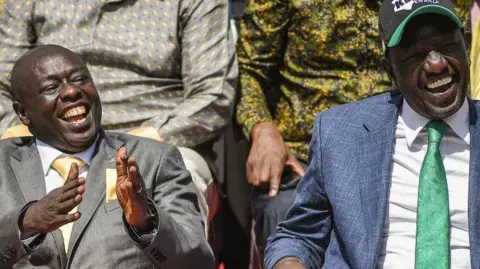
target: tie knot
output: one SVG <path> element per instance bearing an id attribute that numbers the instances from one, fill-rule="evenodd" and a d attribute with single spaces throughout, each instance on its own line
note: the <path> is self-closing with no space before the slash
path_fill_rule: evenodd
<path id="1" fill-rule="evenodd" d="M 432 143 L 440 143 L 442 139 L 446 132 L 447 132 L 448 128 L 447 124 L 443 121 L 439 120 L 432 120 L 434 121 L 430 121 L 427 125 L 428 139 L 428 143 L 429 147 Z"/>
<path id="2" fill-rule="evenodd" d="M 74 156 L 64 156 L 58 158 L 52 163 L 51 167 L 57 171 L 62 177 L 64 181 L 67 179 L 70 168 L 73 163 L 77 164 L 79 169 L 81 169 L 86 163 L 81 159 Z"/>

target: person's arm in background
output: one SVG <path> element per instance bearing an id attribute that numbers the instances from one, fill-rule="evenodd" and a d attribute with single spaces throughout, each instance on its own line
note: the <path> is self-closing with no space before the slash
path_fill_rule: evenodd
<path id="1" fill-rule="evenodd" d="M 268 108 L 265 93 L 271 85 L 271 74 L 279 71 L 283 58 L 283 48 L 287 41 L 287 33 L 290 17 L 290 9 L 287 1 L 250 0 L 240 24 L 240 35 L 238 47 L 240 74 L 241 95 L 237 110 L 237 121 L 243 128 L 244 134 L 252 143 L 251 149 L 247 163 L 247 176 L 250 183 L 256 186 L 270 185 L 270 194 L 275 196 L 278 190 L 283 169 L 286 164 L 291 166 L 296 173 L 303 175 L 303 169 L 294 156 L 290 154 L 277 128 L 273 122 L 272 117 Z"/>
<path id="2" fill-rule="evenodd" d="M 213 0 L 209 1 L 195 0 L 181 0 L 179 18 L 181 27 L 182 65 L 182 73 L 183 85 L 185 93 L 183 102 L 170 112 L 168 117 L 157 117 L 145 122 L 143 126 L 152 126 L 157 129 L 162 140 L 181 146 L 192 147 L 211 140 L 221 135 L 229 123 L 231 118 L 237 84 L 238 72 L 234 41 L 229 29 L 228 6 L 227 0 Z"/>
<path id="3" fill-rule="evenodd" d="M 12 107 L 12 97 L 10 85 L 10 72 L 15 62 L 25 53 L 34 46 L 35 39 L 31 20 L 35 1 L 27 1 L 5 0 L 0 15 L 0 135 L 4 133 L 6 129 L 20 123 Z"/>
<path id="4" fill-rule="evenodd" d="M 324 263 L 325 253 L 329 243 L 332 229 L 332 223 L 333 217 L 330 203 L 323 187 L 324 185 L 323 181 L 328 180 L 323 178 L 322 159 L 321 124 L 321 114 L 316 119 L 309 151 L 309 166 L 304 176 L 298 185 L 294 199 L 294 203 L 287 213 L 286 220 L 280 223 L 277 228 L 277 232 L 270 237 L 266 248 L 264 257 L 265 269 L 320 269 Z"/>

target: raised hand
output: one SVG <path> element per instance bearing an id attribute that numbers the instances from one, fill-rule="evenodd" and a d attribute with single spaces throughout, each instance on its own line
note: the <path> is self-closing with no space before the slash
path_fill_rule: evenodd
<path id="1" fill-rule="evenodd" d="M 135 159 L 134 157 L 127 157 L 127 151 L 123 146 L 117 151 L 116 160 L 117 179 L 116 188 L 116 192 L 117 198 L 124 212 L 125 218 L 128 224 L 135 227 L 141 231 L 149 231 L 153 229 L 153 224 L 148 217 L 148 210 L 147 197 L 143 182 L 138 170 Z"/>
<path id="2" fill-rule="evenodd" d="M 266 122 L 255 125 L 252 131 L 252 147 L 247 162 L 247 176 L 250 184 L 257 186 L 264 186 L 269 185 L 270 189 L 269 194 L 271 196 L 275 196 L 279 189 L 281 178 L 285 165 L 290 166 L 294 172 L 302 176 L 306 173 L 296 158 L 291 154 L 289 152 L 279 132 L 274 124 Z"/>
<path id="3" fill-rule="evenodd" d="M 69 214 L 70 211 L 81 203 L 85 190 L 84 186 L 85 180 L 84 178 L 78 178 L 79 174 L 79 169 L 77 163 L 72 163 L 66 182 L 63 186 L 53 190 L 37 202 L 31 205 L 27 210 L 23 218 L 23 227 L 20 227 L 22 232 L 22 237 L 27 238 L 29 234 L 36 233 L 46 233 L 51 232 L 68 223 L 78 220 L 81 216 L 80 212 Z"/>

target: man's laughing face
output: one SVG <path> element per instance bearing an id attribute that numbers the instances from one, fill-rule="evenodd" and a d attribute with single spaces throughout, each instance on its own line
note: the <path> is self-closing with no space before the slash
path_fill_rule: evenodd
<path id="1" fill-rule="evenodd" d="M 408 104 L 419 114 L 430 119 L 444 119 L 454 114 L 463 105 L 469 84 L 469 67 L 467 51 L 463 32 L 449 19 L 440 15 L 432 14 L 425 14 L 412 19 L 407 25 L 399 45 L 389 49 L 387 73 L 388 72 L 397 89 L 401 90 Z"/>
<path id="2" fill-rule="evenodd" d="M 27 125 L 34 136 L 43 141 L 65 152 L 77 152 L 85 150 L 93 144 L 100 129 L 101 113 L 101 106 L 98 94 L 87 67 L 80 57 L 65 49 L 54 46 L 47 46 L 26 56 L 22 63 L 12 72 L 12 79 L 22 79 L 22 81 L 15 81 L 18 99 L 14 104 L 14 108 L 23 123 Z M 13 74 L 16 72 L 21 74 Z"/>

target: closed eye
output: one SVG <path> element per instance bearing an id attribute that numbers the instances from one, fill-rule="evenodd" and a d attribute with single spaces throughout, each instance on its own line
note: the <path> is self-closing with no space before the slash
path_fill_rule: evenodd
<path id="1" fill-rule="evenodd" d="M 53 94 L 57 91 L 58 87 L 58 85 L 54 84 L 52 85 L 51 85 L 44 87 L 41 91 L 42 94 L 46 94 L 49 95 Z"/>
<path id="2" fill-rule="evenodd" d="M 81 84 L 88 80 L 89 78 L 86 76 L 80 76 L 73 78 L 72 82 L 79 84 Z"/>
<path id="3" fill-rule="evenodd" d="M 422 61 L 424 60 L 426 55 L 424 54 L 426 53 L 418 53 L 411 55 L 407 57 L 400 61 L 403 63 L 409 61 Z"/>

